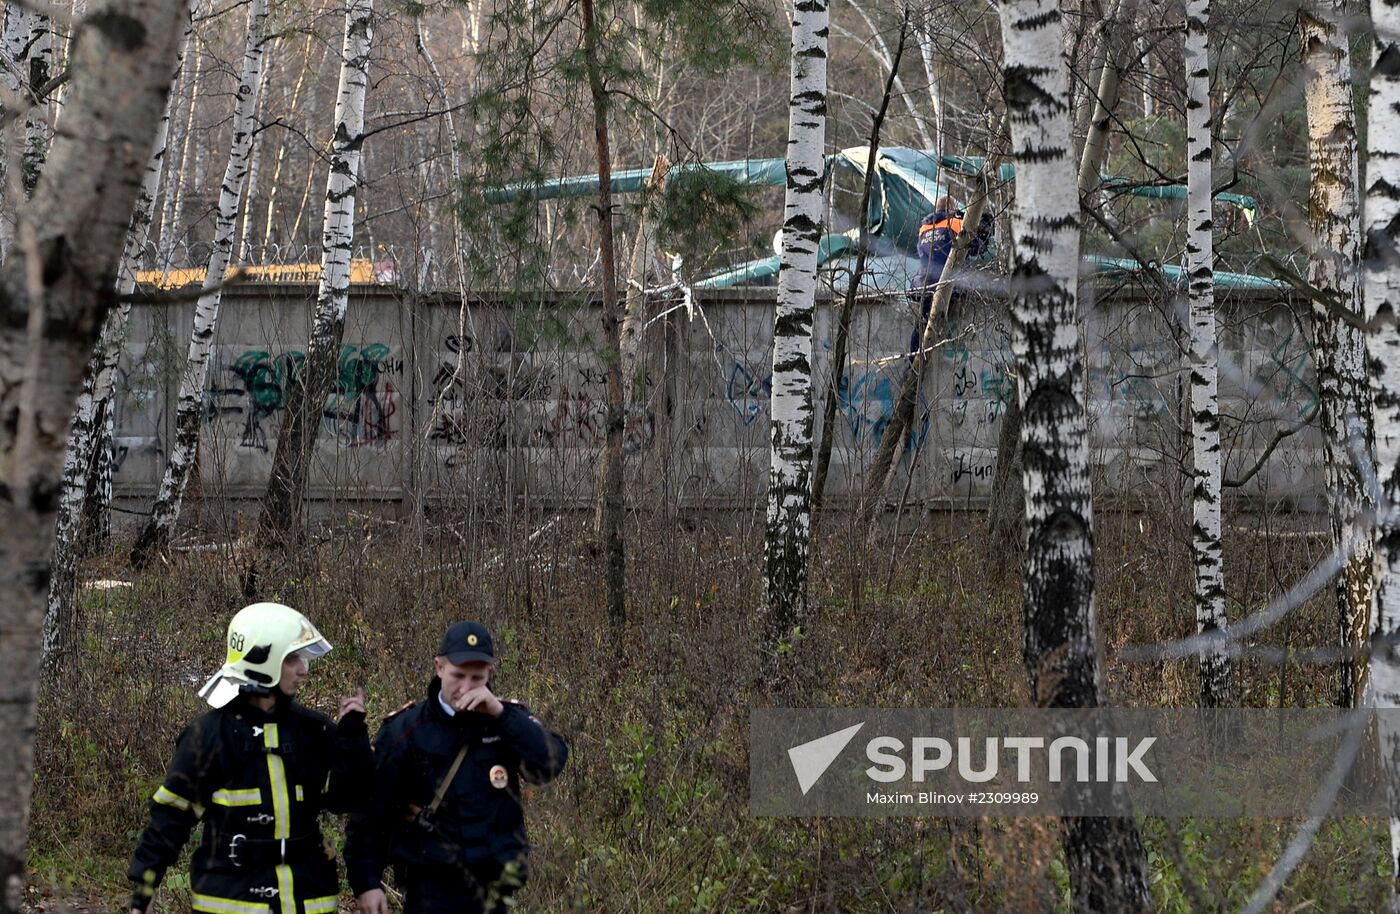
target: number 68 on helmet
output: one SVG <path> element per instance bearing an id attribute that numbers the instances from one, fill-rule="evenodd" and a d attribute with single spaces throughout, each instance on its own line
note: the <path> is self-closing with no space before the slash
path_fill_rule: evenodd
<path id="1" fill-rule="evenodd" d="M 279 684 L 283 664 L 287 657 L 298 652 L 308 659 L 324 656 L 332 647 L 311 622 L 298 611 L 280 603 L 260 602 L 244 607 L 229 622 L 226 641 L 227 651 L 225 663 L 199 690 L 199 695 L 215 708 L 223 707 L 239 693 L 265 695 Z"/>

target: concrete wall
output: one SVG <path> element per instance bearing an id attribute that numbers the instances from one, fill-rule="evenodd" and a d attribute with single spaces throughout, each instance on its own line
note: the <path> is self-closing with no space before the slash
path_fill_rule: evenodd
<path id="1" fill-rule="evenodd" d="M 578 295 L 483 296 L 463 315 L 455 297 L 420 297 L 386 286 L 356 286 L 352 294 L 336 391 L 327 399 L 313 473 L 311 497 L 324 500 L 527 497 L 550 503 L 588 503 L 604 433 L 604 368 L 598 305 Z M 704 294 L 693 313 L 656 301 L 644 337 L 645 393 L 626 418 L 630 498 L 714 507 L 752 504 L 766 484 L 773 292 L 756 288 Z M 1178 481 L 1183 447 L 1179 350 L 1169 327 L 1184 323 L 1130 290 L 1101 289 L 1087 307 L 1086 353 L 1097 489 L 1133 497 Z M 290 367 L 306 346 L 314 288 L 248 285 L 226 290 L 212 358 L 199 466 L 202 492 L 238 499 L 261 496 L 277 439 Z M 894 493 L 924 503 L 976 504 L 989 492 L 999 425 L 1011 395 L 1009 325 L 1001 303 L 956 301 L 942 328 L 946 341 L 931 358 L 920 398 L 918 425 Z M 1222 389 L 1229 477 L 1246 469 L 1279 427 L 1295 424 L 1317 402 L 1308 349 L 1292 305 L 1276 296 L 1238 295 L 1222 303 Z M 193 304 L 152 302 L 135 306 L 119 383 L 116 436 L 118 496 L 149 499 L 160 481 Z M 829 489 L 834 501 L 857 490 L 892 410 L 918 314 L 903 300 L 878 299 L 858 304 L 852 328 L 850 373 L 843 379 Z M 1244 492 L 1308 499 L 1321 490 L 1317 433 L 1310 429 L 1286 440 Z M 816 324 L 816 375 L 825 390 L 836 308 L 823 301 Z"/>

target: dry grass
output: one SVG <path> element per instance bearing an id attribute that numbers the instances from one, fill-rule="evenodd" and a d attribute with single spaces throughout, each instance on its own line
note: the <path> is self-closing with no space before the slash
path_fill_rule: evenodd
<path id="1" fill-rule="evenodd" d="M 980 517 L 945 515 L 903 524 L 906 534 L 871 546 L 836 518 L 829 522 L 813 576 L 814 611 L 807 635 L 797 647 L 792 693 L 762 696 L 752 688 L 762 549 L 753 522 L 635 519 L 629 573 L 631 623 L 620 644 L 609 636 L 601 570 L 582 517 L 562 517 L 533 539 L 547 515 L 503 527 L 480 522 L 421 530 L 363 519 L 328 531 L 300 554 L 264 570 L 259 596 L 295 604 L 319 624 L 337 649 L 314 668 L 304 701 L 330 710 L 337 695 L 363 683 L 375 718 L 420 695 L 442 627 L 459 617 L 481 617 L 497 632 L 503 659 L 498 691 L 527 702 L 570 739 L 574 757 L 564 777 L 533 799 L 528 814 L 537 853 L 526 901 L 529 911 L 691 912 L 1064 911 L 1066 877 L 1053 820 L 793 820 L 752 818 L 747 811 L 747 709 L 754 704 L 1000 707 L 1024 703 L 1019 583 L 999 556 L 986 556 Z M 123 586 L 85 590 L 78 651 L 59 687 L 44 693 L 30 859 L 36 881 L 122 897 L 125 860 L 180 727 L 201 710 L 194 689 L 217 661 L 226 619 L 243 601 L 240 565 L 215 550 L 186 553 Z M 1185 543 L 1171 524 L 1139 515 L 1104 515 L 1099 520 L 1099 616 L 1110 700 L 1123 706 L 1192 705 L 1197 681 L 1192 663 L 1127 664 L 1116 659 L 1123 645 L 1187 634 L 1193 626 Z M 1155 888 L 1164 910 L 1187 911 L 1197 896 L 1212 910 L 1239 905 L 1288 838 L 1291 822 L 1263 821 L 1144 822 Z M 1376 822 L 1331 822 L 1277 910 L 1373 911 L 1383 890 L 1384 827 Z M 1234 610 L 1260 607 L 1319 556 L 1320 540 L 1234 535 L 1226 560 Z M 1318 706 L 1330 700 L 1333 679 L 1325 667 L 1242 665 L 1242 694 L 1247 705 Z M 1325 598 L 1313 601 L 1261 640 L 1293 646 L 1329 644 L 1335 627 Z M 89 578 L 123 578 L 113 556 L 90 562 Z M 162 911 L 178 910 L 185 899 L 177 881 L 158 903 Z"/>

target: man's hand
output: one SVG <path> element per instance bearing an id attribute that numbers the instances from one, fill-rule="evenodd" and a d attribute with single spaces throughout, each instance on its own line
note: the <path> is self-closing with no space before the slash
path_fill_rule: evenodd
<path id="1" fill-rule="evenodd" d="M 337 715 L 337 722 L 341 719 L 348 713 L 353 712 L 366 713 L 365 704 L 365 696 L 363 688 L 356 690 L 355 694 L 350 696 L 342 697 L 339 706 L 339 711 Z"/>
<path id="2" fill-rule="evenodd" d="M 503 711 L 503 704 L 485 685 L 461 693 L 450 702 L 456 711 L 476 711 L 497 718 Z"/>
<path id="3" fill-rule="evenodd" d="M 382 889 L 371 889 L 357 896 L 357 903 L 360 914 L 389 914 L 389 908 L 386 896 Z"/>

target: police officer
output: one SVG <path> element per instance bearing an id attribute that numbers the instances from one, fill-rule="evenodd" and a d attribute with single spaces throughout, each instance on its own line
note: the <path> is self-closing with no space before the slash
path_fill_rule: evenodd
<path id="1" fill-rule="evenodd" d="M 293 700 L 311 659 L 326 654 L 332 647 L 300 612 L 279 603 L 257 603 L 240 610 L 228 625 L 226 662 L 199 692 L 213 708 L 183 730 L 165 780 L 152 799 L 149 822 L 138 842 L 128 874 L 133 884 L 131 914 L 145 912 L 167 869 L 175 862 L 197 822 L 203 824 L 202 838 L 190 862 L 193 911 L 208 914 L 335 914 L 339 882 L 333 855 L 324 848 L 317 818 L 322 809 L 348 813 L 369 793 L 373 769 L 362 694 L 341 700 L 338 724 Z"/>
<path id="2" fill-rule="evenodd" d="M 496 662 L 491 634 L 478 621 L 452 624 L 443 637 L 426 699 L 390 715 L 375 737 L 376 799 L 373 812 L 351 816 L 345 850 L 348 879 L 363 914 L 389 914 L 381 879 L 386 866 L 393 864 L 397 884 L 405 891 L 404 914 L 493 914 L 506 910 L 506 899 L 524 884 L 528 851 L 521 798 L 522 784 L 543 784 L 560 773 L 567 759 L 567 744 L 519 703 L 498 699 L 488 686 Z"/>

